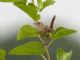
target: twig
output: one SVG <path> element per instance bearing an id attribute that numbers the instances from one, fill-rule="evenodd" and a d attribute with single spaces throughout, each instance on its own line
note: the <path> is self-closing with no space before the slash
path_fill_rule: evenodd
<path id="1" fill-rule="evenodd" d="M 45 50 L 46 50 L 47 58 L 48 60 L 52 60 L 50 58 L 50 56 L 47 46 L 44 46 Z"/>
<path id="2" fill-rule="evenodd" d="M 44 42 L 40 36 L 39 37 L 44 46 L 47 56 L 46 60 L 47 58 L 47 60 L 51 60 L 50 57 L 50 55 L 48 49 L 46 45 L 44 45 Z M 44 56 L 42 56 L 44 59 L 45 60 Z"/>
<path id="3" fill-rule="evenodd" d="M 44 44 L 44 42 L 40 36 L 39 34 L 39 37 L 42 43 Z"/>
<path id="4" fill-rule="evenodd" d="M 48 44 L 47 48 L 52 44 L 54 40 L 52 38 L 50 34 L 51 40 L 49 44 Z"/>
<path id="5" fill-rule="evenodd" d="M 47 60 L 45 56 L 43 55 L 41 55 L 44 60 Z"/>
<path id="6" fill-rule="evenodd" d="M 54 40 L 50 41 L 50 42 L 47 47 L 47 48 L 51 45 Z"/>

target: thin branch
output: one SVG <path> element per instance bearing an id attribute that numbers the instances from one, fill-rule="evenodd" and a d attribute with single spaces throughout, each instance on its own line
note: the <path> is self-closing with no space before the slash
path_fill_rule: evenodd
<path id="1" fill-rule="evenodd" d="M 50 58 L 50 56 L 47 46 L 44 46 L 45 50 L 46 50 L 47 58 L 48 60 L 52 60 Z"/>
<path id="2" fill-rule="evenodd" d="M 47 48 L 52 44 L 54 40 L 52 38 L 50 33 L 51 40 L 47 47 Z"/>
<path id="3" fill-rule="evenodd" d="M 44 42 L 40 36 L 39 34 L 40 41 L 44 44 Z"/>
<path id="4" fill-rule="evenodd" d="M 47 56 L 46 60 L 47 58 L 47 60 L 51 60 L 50 57 L 50 56 L 47 46 L 44 45 L 44 43 L 43 39 L 39 36 L 40 39 L 44 46 Z M 43 57 L 44 57 L 44 56 L 43 55 Z M 45 60 L 45 59 L 44 58 L 44 60 Z"/>
<path id="5" fill-rule="evenodd" d="M 47 58 L 43 55 L 41 55 L 44 60 L 47 60 Z"/>
<path id="6" fill-rule="evenodd" d="M 54 40 L 50 41 L 50 42 L 47 47 L 47 48 L 52 44 Z"/>

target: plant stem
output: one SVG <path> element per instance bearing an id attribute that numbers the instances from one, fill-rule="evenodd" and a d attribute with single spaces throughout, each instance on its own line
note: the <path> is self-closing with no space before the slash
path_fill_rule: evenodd
<path id="1" fill-rule="evenodd" d="M 44 60 L 47 60 L 47 58 L 43 55 L 41 55 Z"/>
<path id="2" fill-rule="evenodd" d="M 47 60 L 51 60 L 50 57 L 50 56 L 47 46 L 44 46 L 44 47 L 46 51 L 47 56 Z"/>
<path id="3" fill-rule="evenodd" d="M 51 40 L 48 45 L 47 48 L 56 40 L 53 40 L 52 38 L 50 34 Z"/>
<path id="4" fill-rule="evenodd" d="M 51 45 L 54 40 L 50 41 L 50 42 L 47 47 L 47 48 Z"/>
<path id="5" fill-rule="evenodd" d="M 39 34 L 40 41 L 44 44 L 44 42 L 40 36 Z"/>
<path id="6" fill-rule="evenodd" d="M 44 59 L 45 60 L 51 60 L 50 57 L 50 55 L 48 49 L 46 45 L 44 45 L 44 43 L 43 39 L 39 36 L 40 39 L 44 46 L 47 56 L 47 58 L 42 55 L 42 56 Z"/>

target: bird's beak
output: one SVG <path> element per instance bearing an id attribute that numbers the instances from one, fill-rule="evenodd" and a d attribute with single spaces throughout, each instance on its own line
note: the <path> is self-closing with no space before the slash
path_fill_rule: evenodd
<path id="1" fill-rule="evenodd" d="M 37 22 L 32 23 L 35 24 L 37 24 Z"/>
<path id="2" fill-rule="evenodd" d="M 35 22 L 32 24 L 37 25 L 37 23 Z"/>

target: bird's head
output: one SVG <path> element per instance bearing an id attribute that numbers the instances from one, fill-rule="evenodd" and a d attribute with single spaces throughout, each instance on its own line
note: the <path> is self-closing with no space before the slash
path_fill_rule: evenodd
<path id="1" fill-rule="evenodd" d="M 35 24 L 34 22 L 35 26 L 39 27 L 43 27 L 45 25 L 41 22 L 35 22 Z"/>

